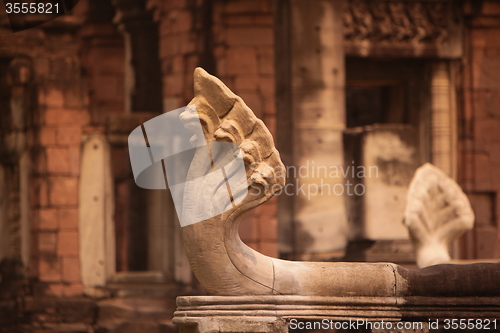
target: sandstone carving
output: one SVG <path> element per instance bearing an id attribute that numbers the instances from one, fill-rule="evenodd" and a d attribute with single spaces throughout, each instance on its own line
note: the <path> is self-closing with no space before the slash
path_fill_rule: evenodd
<path id="1" fill-rule="evenodd" d="M 210 295 L 269 295 L 276 294 L 299 295 L 338 295 L 347 294 L 370 295 L 394 295 L 394 279 L 400 279 L 396 271 L 396 265 L 386 263 L 361 265 L 354 263 L 291 262 L 268 257 L 255 251 L 244 244 L 238 234 L 238 228 L 242 214 L 270 199 L 275 191 L 285 182 L 283 170 L 283 166 L 270 133 L 261 120 L 257 118 L 243 100 L 230 91 L 219 79 L 198 68 L 194 74 L 195 97 L 189 105 L 195 105 L 204 131 L 205 139 L 208 143 L 215 142 L 232 142 L 241 148 L 247 172 L 248 194 L 242 202 L 218 216 L 182 228 L 186 252 L 194 274 Z M 197 210 L 199 205 L 208 210 L 207 204 L 212 198 L 203 196 L 205 189 L 199 187 L 186 189 L 183 205 L 188 209 Z M 205 152 L 201 150 L 194 155 L 188 174 L 199 174 L 201 169 L 208 167 Z M 371 276 L 371 283 L 352 278 L 353 274 Z M 186 112 L 180 115 L 189 129 L 190 114 Z M 404 286 L 404 280 L 397 284 Z"/>
<path id="2" fill-rule="evenodd" d="M 270 133 L 263 124 L 244 103 L 242 99 L 234 94 L 218 79 L 210 75 L 201 68 L 196 68 L 194 75 L 195 97 L 189 104 L 195 106 L 202 125 L 206 142 L 230 142 L 240 146 L 245 163 L 248 195 L 220 215 L 181 227 L 187 256 L 195 276 L 210 295 L 227 296 L 260 295 L 345 296 L 397 297 L 402 296 L 450 295 L 458 291 L 465 295 L 490 295 L 500 293 L 500 288 L 493 282 L 500 279 L 500 264 L 481 264 L 462 266 L 456 265 L 439 265 L 420 270 L 408 270 L 392 263 L 353 263 L 297 262 L 281 260 L 262 255 L 244 244 L 238 234 L 238 226 L 244 213 L 268 200 L 284 181 L 284 174 L 277 171 L 282 165 Z M 185 209 L 197 211 L 198 204 L 207 209 L 212 198 L 204 194 L 203 187 L 186 188 L 184 195 Z M 196 150 L 187 175 L 201 174 L 204 168 L 212 167 L 206 160 L 206 151 Z M 482 272 L 482 283 L 470 283 L 478 270 L 473 267 L 480 267 Z M 184 113 L 180 116 L 189 128 L 191 115 Z M 445 278 L 445 284 L 435 284 L 438 280 Z M 231 182 L 232 174 L 227 174 L 227 181 Z"/>
<path id="3" fill-rule="evenodd" d="M 448 22 L 451 12 L 449 6 L 451 2 L 443 1 L 422 1 L 398 2 L 383 0 L 348 0 L 344 9 L 343 18 L 345 39 L 349 41 L 363 41 L 401 43 L 435 43 L 440 44 L 446 42 L 448 38 Z"/>
<path id="4" fill-rule="evenodd" d="M 344 45 L 346 54 L 355 56 L 384 55 L 392 56 L 404 54 L 408 56 L 455 57 L 460 57 L 462 53 L 462 34 L 463 18 L 460 13 L 460 6 L 456 1 L 446 0 L 424 1 L 420 0 L 404 1 L 378 0 L 345 0 L 342 16 L 343 23 Z"/>
<path id="5" fill-rule="evenodd" d="M 409 188 L 404 216 L 404 223 L 408 228 L 411 238 L 416 250 L 417 262 L 418 267 L 423 267 L 450 262 L 449 250 L 451 243 L 468 230 L 472 229 L 474 222 L 474 215 L 467 197 L 456 182 L 435 166 L 426 163 L 416 171 Z"/>

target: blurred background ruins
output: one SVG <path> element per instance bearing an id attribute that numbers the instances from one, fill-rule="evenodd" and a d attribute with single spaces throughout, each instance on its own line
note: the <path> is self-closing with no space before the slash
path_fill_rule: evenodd
<path id="1" fill-rule="evenodd" d="M 193 96 L 192 72 L 199 65 L 218 77 L 237 93 L 269 128 L 286 165 L 348 166 L 376 166 L 380 172 L 377 178 L 349 179 L 363 184 L 366 192 L 362 197 L 283 195 L 248 213 L 239 231 L 244 243 L 267 255 L 294 260 L 392 261 L 413 268 L 415 258 L 408 235 L 401 222 L 407 188 L 416 167 L 430 161 L 458 181 L 469 198 L 476 215 L 475 227 L 450 249 L 455 259 L 500 259 L 500 0 L 313 0 L 80 0 L 70 13 L 33 29 L 12 33 L 2 3 L 0 13 L 0 331 L 57 332 L 176 332 L 170 322 L 177 295 L 201 294 L 184 255 L 177 218 L 167 191 L 144 191 L 135 185 L 129 162 L 127 136 L 135 127 L 163 112 L 185 106 Z"/>

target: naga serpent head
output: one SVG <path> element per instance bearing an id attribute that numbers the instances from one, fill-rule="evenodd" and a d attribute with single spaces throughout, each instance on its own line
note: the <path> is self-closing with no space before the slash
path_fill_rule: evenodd
<path id="1" fill-rule="evenodd" d="M 209 198 L 213 201 L 217 201 L 219 190 L 227 191 L 226 185 L 232 181 L 240 184 L 237 190 L 230 193 L 233 206 L 224 211 L 231 213 L 238 211 L 242 213 L 268 200 L 285 184 L 285 168 L 274 145 L 272 135 L 261 120 L 256 117 L 252 111 L 239 96 L 235 95 L 224 83 L 201 68 L 197 68 L 194 72 L 194 97 L 184 112 L 180 114 L 180 118 L 186 128 L 193 130 L 194 134 L 191 140 L 193 144 L 205 139 L 209 151 L 207 156 L 205 148 L 197 152 L 190 166 L 190 171 L 194 174 L 207 173 L 224 167 L 225 184 L 219 182 L 210 188 L 203 188 L 199 186 L 186 188 L 184 202 L 188 203 L 196 198 L 199 209 L 211 210 L 205 204 L 200 206 L 200 198 Z M 235 157 L 239 157 L 245 170 L 236 171 L 237 167 L 231 164 Z M 198 129 L 201 123 L 202 133 Z M 194 203 L 189 209 L 193 209 Z"/>

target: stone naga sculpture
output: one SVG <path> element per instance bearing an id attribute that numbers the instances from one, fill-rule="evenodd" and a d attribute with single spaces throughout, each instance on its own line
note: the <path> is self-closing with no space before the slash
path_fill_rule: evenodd
<path id="1" fill-rule="evenodd" d="M 408 270 L 391 263 L 351 263 L 299 262 L 287 261 L 269 257 L 251 249 L 240 240 L 237 230 L 243 214 L 270 199 L 275 191 L 285 183 L 284 172 L 275 172 L 283 166 L 270 133 L 261 120 L 257 118 L 240 97 L 231 92 L 220 80 L 198 67 L 194 73 L 195 96 L 187 110 L 179 116 L 187 128 L 192 128 L 192 120 L 198 116 L 203 129 L 203 135 L 208 143 L 219 142 L 231 142 L 240 147 L 245 165 L 248 192 L 245 198 L 221 214 L 196 223 L 183 226 L 182 231 L 186 253 L 193 271 L 200 283 L 210 295 L 265 295 L 378 296 L 433 295 L 454 293 L 459 297 L 460 293 L 491 294 L 492 289 L 485 286 L 493 284 L 500 276 L 498 265 L 486 275 L 483 289 L 477 290 L 472 287 L 461 287 L 458 294 L 454 283 L 448 283 L 436 291 L 435 282 L 444 276 L 450 281 L 458 281 L 456 270 L 443 267 L 427 271 L 422 275 L 416 271 Z M 182 215 L 195 215 L 209 209 L 218 190 L 196 186 L 186 186 Z M 214 167 L 207 159 L 206 151 L 195 151 L 187 176 L 201 174 Z M 197 116 L 192 112 L 197 109 Z M 231 181 L 231 174 L 226 177 Z"/>
<path id="2" fill-rule="evenodd" d="M 468 199 L 457 183 L 438 168 L 427 162 L 417 170 L 410 184 L 407 196 L 407 201 L 403 220 L 408 229 L 416 251 L 417 264 L 420 268 L 438 264 L 447 263 L 451 260 L 449 250 L 452 243 L 465 232 L 473 228 L 474 220 L 474 215 Z"/>

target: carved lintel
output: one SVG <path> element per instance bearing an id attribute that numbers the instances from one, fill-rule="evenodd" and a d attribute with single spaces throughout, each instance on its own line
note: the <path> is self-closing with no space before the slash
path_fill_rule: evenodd
<path id="1" fill-rule="evenodd" d="M 461 56 L 461 34 L 462 20 L 460 12 L 460 5 L 448 0 L 429 1 L 425 0 L 414 1 L 374 0 L 347 0 L 344 7 L 343 18 L 346 54 L 357 56 L 380 56 L 384 55 L 403 56 L 456 58 Z"/>

